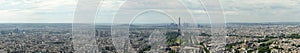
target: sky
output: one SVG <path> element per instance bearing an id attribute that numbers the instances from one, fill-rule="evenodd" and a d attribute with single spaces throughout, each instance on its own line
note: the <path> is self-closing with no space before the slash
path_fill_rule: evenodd
<path id="1" fill-rule="evenodd" d="M 205 9 L 202 4 L 204 4 L 200 2 L 205 0 L 177 0 L 180 2 L 169 2 L 172 0 L 141 0 L 137 1 L 127 0 L 127 2 L 124 0 L 103 0 L 101 4 L 99 4 L 99 8 L 97 12 L 95 21 L 97 23 L 112 23 L 114 19 L 114 21 L 118 20 L 113 17 L 123 16 L 125 17 L 129 15 L 138 15 L 135 13 L 130 13 L 131 12 L 141 11 L 144 9 L 158 9 L 159 12 L 162 9 L 173 13 L 166 13 L 172 16 L 177 17 L 181 16 L 183 20 L 184 19 L 188 19 L 184 21 L 189 23 L 189 20 L 193 20 L 197 23 L 210 23 L 209 18 L 206 13 Z M 77 0 L 0 0 L 0 23 L 72 23 L 74 18 L 75 11 L 77 4 Z M 220 0 L 221 5 L 223 9 L 224 19 L 225 17 L 226 22 L 244 22 L 248 23 L 267 22 L 300 22 L 300 0 Z M 155 12 L 147 12 L 149 13 L 137 14 L 139 15 L 133 23 L 169 23 L 173 21 L 167 18 L 169 17 L 163 13 Z M 119 18 L 119 20 L 129 20 L 131 19 L 125 18 Z M 191 17 L 191 14 L 194 19 L 190 19 L 186 17 Z M 125 11 L 129 13 L 119 13 L 122 12 L 121 11 Z"/>

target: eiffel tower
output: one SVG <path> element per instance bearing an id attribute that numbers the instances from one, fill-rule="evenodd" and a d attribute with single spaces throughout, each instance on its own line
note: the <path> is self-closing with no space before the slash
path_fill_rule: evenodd
<path id="1" fill-rule="evenodd" d="M 177 36 L 181 36 L 182 35 L 181 32 L 181 22 L 180 24 L 181 21 L 179 16 L 178 28 L 178 32 Z"/>

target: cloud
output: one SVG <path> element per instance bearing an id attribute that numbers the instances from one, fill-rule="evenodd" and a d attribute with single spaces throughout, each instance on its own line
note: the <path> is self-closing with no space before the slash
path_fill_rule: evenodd
<path id="1" fill-rule="evenodd" d="M 177 3 L 172 0 L 172 3 L 171 0 L 142 0 L 144 1 L 136 0 L 129 0 L 125 1 L 128 3 L 124 4 L 126 2 L 124 1 L 119 1 L 121 0 L 115 1 L 104 0 L 104 1 L 101 8 L 102 8 L 96 22 L 101 23 L 111 23 L 113 19 L 112 19 L 115 15 L 116 13 L 120 13 L 117 11 L 121 10 L 132 11 L 127 13 L 122 14 L 125 16 L 130 15 L 136 14 L 131 12 L 140 11 L 144 9 L 156 9 L 161 10 L 159 9 L 164 9 L 170 12 L 173 12 L 180 13 L 182 14 L 174 15 L 172 16 L 178 16 L 183 14 L 185 15 L 180 17 L 190 16 L 191 15 L 184 13 L 186 9 L 187 8 L 191 13 L 196 15 L 197 16 L 201 16 L 205 15 L 205 11 L 203 9 L 200 4 L 202 3 L 194 2 L 198 0 L 178 0 L 181 1 Z M 208 20 L 208 17 L 199 17 L 201 20 Z M 184 7 L 180 6 L 182 5 L 186 6 Z M 143 19 L 146 20 L 150 20 L 148 19 Z M 150 15 L 152 14 L 148 14 L 146 15 Z M 126 6 L 126 7 L 124 6 L 125 4 Z M 121 7 L 122 9 L 119 8 Z M 123 18 L 126 19 L 128 18 Z M 204 21 L 206 22 L 208 21 Z M 201 15 L 198 15 L 199 14 Z"/>
<path id="2" fill-rule="evenodd" d="M 223 6 L 224 12 L 227 22 L 275 22 L 273 21 L 280 22 L 299 22 L 300 12 L 300 0 L 220 0 L 221 5 Z M 26 22 L 24 23 L 31 22 L 72 22 L 74 15 L 73 15 L 76 8 L 77 0 L 21 0 L 23 1 L 17 0 L 0 0 L 0 21 L 1 23 L 20 22 Z M 184 8 L 177 8 L 182 4 L 175 3 L 170 2 L 170 0 L 144 0 L 141 2 L 136 2 L 139 0 L 127 0 L 129 3 L 127 7 L 122 9 L 130 11 L 136 11 L 135 10 L 155 8 L 166 9 L 169 11 L 176 12 L 184 12 Z M 98 12 L 96 22 L 99 23 L 111 23 L 114 15 L 117 13 L 125 2 L 125 0 L 103 0 L 101 7 Z M 209 20 L 203 7 L 199 0 L 177 0 L 181 2 L 197 19 L 195 20 L 199 23 L 204 22 L 208 24 Z M 124 14 L 124 16 L 130 14 L 130 12 L 126 14 Z"/>
<path id="3" fill-rule="evenodd" d="M 43 23 L 48 22 L 52 23 L 61 22 L 72 22 L 73 15 L 72 17 L 72 15 L 74 11 L 76 4 L 76 0 L 21 0 L 23 1 L 15 0 L 7 0 L 9 1 L 3 0 L 4 1 L 0 3 L 1 4 L 0 11 L 1 16 L 0 18 L 0 22 L 3 23 Z"/>
<path id="4" fill-rule="evenodd" d="M 296 19 L 300 19 L 297 17 L 299 17 L 298 13 L 300 13 L 299 7 L 296 6 L 300 6 L 300 1 L 292 0 L 220 0 L 223 5 L 225 11 L 227 11 L 238 12 L 234 14 L 225 14 L 228 19 L 227 20 L 231 22 L 299 22 L 300 20 L 293 20 Z"/>

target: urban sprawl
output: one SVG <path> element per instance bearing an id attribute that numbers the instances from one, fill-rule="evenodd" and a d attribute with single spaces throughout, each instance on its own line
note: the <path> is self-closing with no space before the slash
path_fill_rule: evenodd
<path id="1" fill-rule="evenodd" d="M 187 29 L 190 25 L 186 23 L 181 25 L 171 23 L 169 24 L 139 24 L 135 25 L 129 29 L 129 46 L 128 50 L 132 50 L 136 52 L 143 53 L 177 53 L 239 53 L 296 53 L 300 53 L 300 24 L 294 23 L 227 23 L 225 28 L 224 35 L 218 36 L 211 33 L 211 24 L 198 24 L 196 28 L 191 29 Z M 66 23 L 65 24 L 61 23 L 54 24 L 34 23 L 21 24 L 15 23 L 7 23 L 9 24 L 2 23 L 0 26 L 0 52 L 17 53 L 30 53 L 34 52 L 59 53 L 73 53 L 78 51 L 73 48 L 72 39 L 72 24 Z M 98 53 L 114 53 L 118 52 L 118 50 L 113 43 L 111 25 L 109 24 L 96 24 L 95 29 L 95 33 L 96 41 L 98 45 Z M 219 41 L 222 43 L 215 43 L 215 41 Z M 215 40 L 217 39 L 221 39 L 226 38 L 223 40 Z M 182 26 L 179 28 L 177 27 Z"/>

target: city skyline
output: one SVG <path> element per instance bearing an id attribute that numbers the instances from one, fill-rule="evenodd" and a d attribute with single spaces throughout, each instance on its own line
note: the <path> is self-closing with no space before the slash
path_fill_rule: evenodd
<path id="1" fill-rule="evenodd" d="M 15 53 L 300 53 L 300 6 L 300 0 L 0 0 L 0 53 Z"/>

